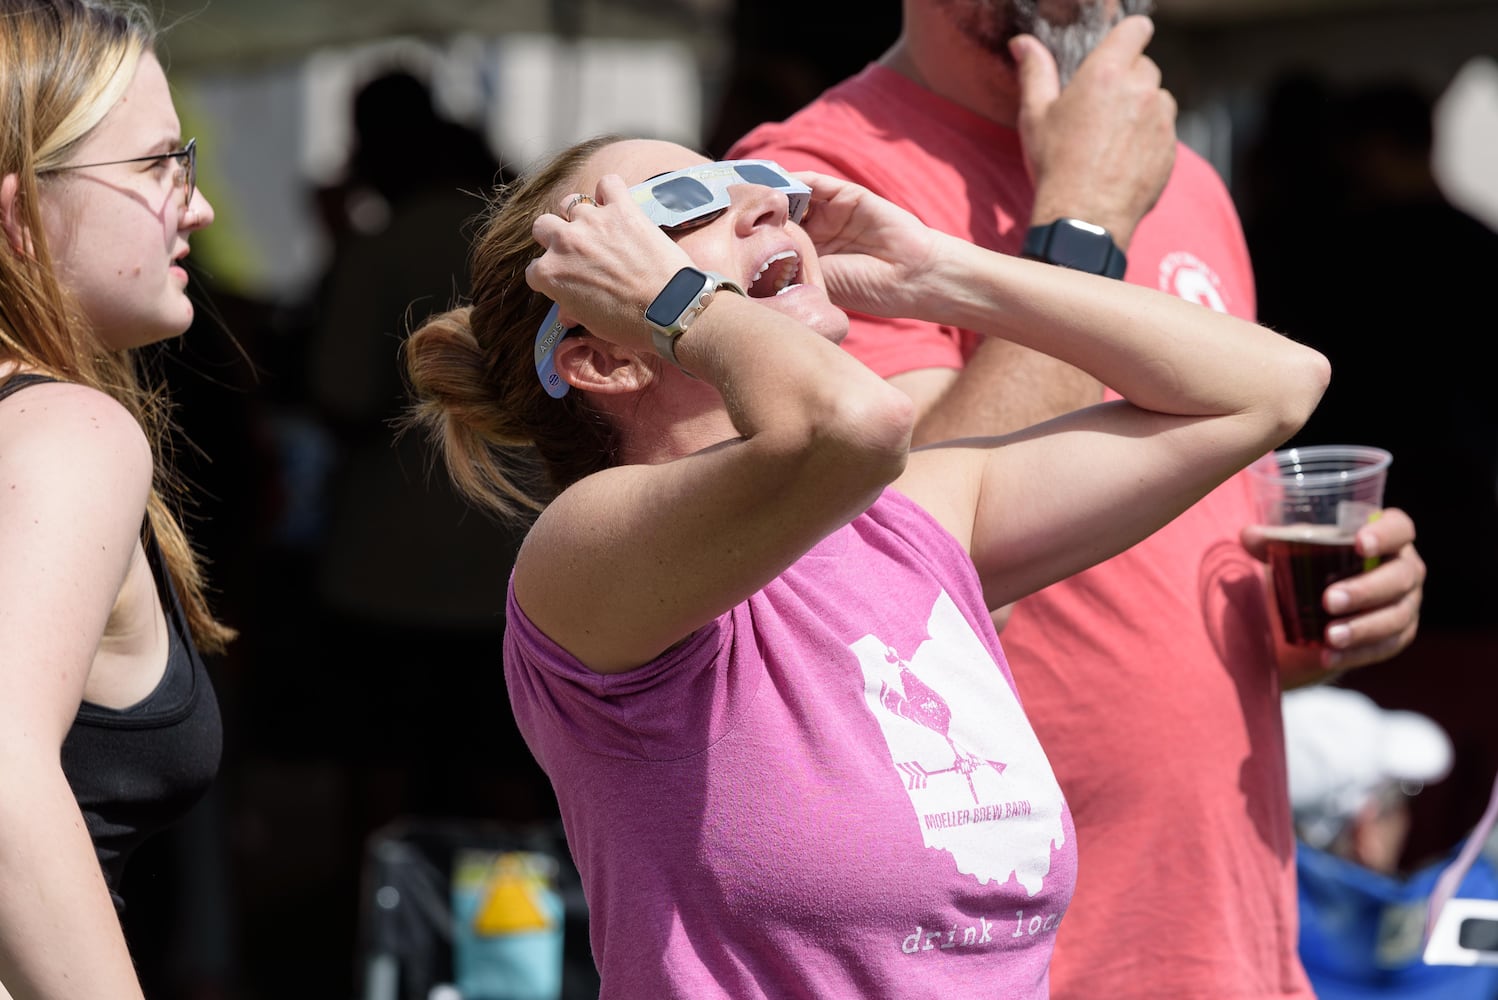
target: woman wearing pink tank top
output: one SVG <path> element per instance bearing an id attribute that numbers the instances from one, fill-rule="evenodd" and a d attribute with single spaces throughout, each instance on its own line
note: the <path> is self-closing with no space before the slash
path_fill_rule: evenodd
<path id="1" fill-rule="evenodd" d="M 513 570 L 505 666 L 523 733 L 552 778 L 589 899 L 592 942 L 606 997 L 1046 995 L 1044 964 L 1070 890 L 1069 824 L 1008 680 L 986 613 L 1128 547 L 1292 433 L 1312 411 L 1329 377 L 1323 357 L 1268 330 L 1146 289 L 986 251 L 935 231 L 859 186 L 816 174 L 789 174 L 768 161 L 713 162 L 672 143 L 601 138 L 572 147 L 496 198 L 474 248 L 471 303 L 428 320 L 403 349 L 417 401 L 410 417 L 441 443 L 451 476 L 475 503 L 503 516 L 535 517 Z M 1083 367 L 1125 397 L 1007 437 L 910 450 L 911 402 L 839 348 L 847 311 L 908 316 L 986 332 Z M 1001 829 L 1043 831 L 1038 846 L 997 861 L 983 839 Z M 1021 733 L 1002 750 L 985 732 Z"/>

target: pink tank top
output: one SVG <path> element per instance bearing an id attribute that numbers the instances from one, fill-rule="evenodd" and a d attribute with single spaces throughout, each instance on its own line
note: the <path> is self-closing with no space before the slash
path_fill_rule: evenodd
<path id="1" fill-rule="evenodd" d="M 1067 805 L 1020 704 L 970 560 L 954 539 L 907 498 L 888 490 L 868 511 L 820 543 L 772 583 L 659 659 L 625 675 L 600 676 L 582 666 L 535 628 L 510 593 L 504 669 L 519 728 L 553 783 L 589 903 L 592 944 L 606 998 L 966 996 L 1045 998 L 1049 957 L 1075 883 L 1075 837 Z"/>

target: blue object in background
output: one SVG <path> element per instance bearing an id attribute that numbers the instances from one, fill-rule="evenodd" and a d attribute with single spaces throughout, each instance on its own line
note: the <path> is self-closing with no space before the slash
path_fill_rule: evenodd
<path id="1" fill-rule="evenodd" d="M 559 1000 L 562 993 L 564 906 L 556 885 L 559 864 L 554 857 L 540 852 L 462 850 L 455 857 L 452 875 L 453 959 L 456 986 L 464 1000 Z"/>
<path id="2" fill-rule="evenodd" d="M 379 829 L 368 840 L 362 883 L 359 955 L 362 969 L 361 1000 L 597 1000 L 601 990 L 589 943 L 586 901 L 559 822 L 519 826 L 469 820 L 406 817 Z"/>
<path id="3" fill-rule="evenodd" d="M 1388 876 L 1302 843 L 1297 845 L 1297 874 L 1299 886 L 1300 956 L 1319 1000 L 1371 1000 L 1378 997 L 1399 1000 L 1498 1000 L 1498 967 L 1430 966 L 1422 961 L 1427 903 L 1439 875 L 1460 850 L 1461 844 L 1444 860 L 1405 877 Z M 1498 900 L 1498 867 L 1491 849 L 1478 855 L 1455 895 Z"/>

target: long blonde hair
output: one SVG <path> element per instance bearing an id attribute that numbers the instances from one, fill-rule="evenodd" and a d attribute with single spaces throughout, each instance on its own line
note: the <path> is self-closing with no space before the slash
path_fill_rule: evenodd
<path id="1" fill-rule="evenodd" d="M 156 458 L 156 477 L 146 508 L 149 530 L 159 544 L 169 574 L 182 601 L 195 642 L 207 652 L 220 652 L 235 633 L 210 613 L 199 559 L 189 543 L 177 512 L 187 494 L 164 455 L 170 410 L 161 385 L 143 385 L 131 351 L 105 349 L 56 275 L 40 216 L 39 192 L 48 170 L 60 166 L 112 109 L 129 86 L 142 56 L 153 51 L 156 32 L 149 14 L 139 5 L 75 0 L 0 0 L 0 177 L 15 174 L 18 184 L 14 212 L 32 239 L 31 253 L 0 252 L 0 358 L 32 370 L 103 391 L 127 408 L 144 428 Z"/>
<path id="2" fill-rule="evenodd" d="M 556 400 L 548 396 L 536 375 L 533 359 L 534 338 L 550 302 L 525 284 L 525 267 L 543 251 L 530 233 L 535 218 L 554 207 L 558 192 L 572 183 L 591 154 L 620 138 L 601 135 L 568 148 L 524 179 L 496 190 L 471 254 L 472 304 L 432 317 L 406 340 L 402 352 L 415 401 L 405 425 L 426 429 L 441 451 L 454 484 L 467 498 L 497 516 L 520 519 L 540 510 L 567 485 L 615 463 L 618 447 L 616 428 L 577 391 Z"/>

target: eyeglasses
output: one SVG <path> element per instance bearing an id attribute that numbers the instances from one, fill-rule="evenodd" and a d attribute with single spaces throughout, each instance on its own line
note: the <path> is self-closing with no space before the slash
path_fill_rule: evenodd
<path id="1" fill-rule="evenodd" d="M 673 230 L 709 222 L 729 206 L 731 200 L 728 188 L 738 184 L 762 185 L 787 194 L 791 221 L 800 223 L 810 202 L 811 189 L 795 178 L 777 163 L 767 160 L 730 160 L 697 165 L 657 176 L 630 188 L 630 193 L 652 222 L 664 229 Z"/>
<path id="2" fill-rule="evenodd" d="M 812 191 L 778 164 L 768 160 L 733 160 L 701 164 L 659 175 L 629 189 L 635 201 L 654 224 L 669 231 L 708 223 L 728 208 L 731 202 L 728 187 L 740 184 L 751 184 L 769 187 L 787 194 L 790 220 L 799 223 L 805 215 Z M 559 319 L 559 306 L 553 303 L 538 330 L 534 346 L 534 361 L 538 378 L 548 394 L 555 399 L 565 396 L 571 386 L 555 371 L 555 347 L 577 328 L 564 326 Z"/>
<path id="3" fill-rule="evenodd" d="M 173 187 L 180 186 L 184 189 L 183 209 L 191 205 L 196 187 L 196 138 L 190 138 L 182 149 L 170 152 L 118 160 L 81 164 L 69 164 L 51 168 L 45 172 L 51 173 L 106 166 L 150 162 L 168 159 L 177 160 L 177 167 L 173 182 Z"/>

